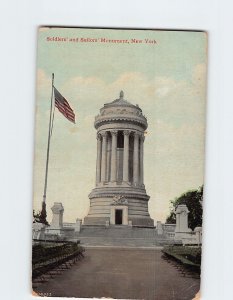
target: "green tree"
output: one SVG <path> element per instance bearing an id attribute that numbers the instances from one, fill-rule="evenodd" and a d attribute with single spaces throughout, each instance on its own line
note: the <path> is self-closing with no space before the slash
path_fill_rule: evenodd
<path id="1" fill-rule="evenodd" d="M 33 223 L 41 222 L 40 221 L 40 212 L 35 212 L 34 208 L 33 211 Z"/>
<path id="2" fill-rule="evenodd" d="M 176 223 L 176 220 L 175 211 L 178 205 L 184 204 L 188 207 L 189 213 L 188 218 L 188 222 L 189 228 L 194 229 L 195 227 L 202 226 L 202 217 L 203 209 L 202 211 L 203 191 L 203 186 L 202 186 L 196 190 L 187 191 L 187 192 L 183 194 L 179 197 L 169 202 L 171 203 L 170 214 L 166 219 L 166 223 L 172 224 Z"/>
<path id="3" fill-rule="evenodd" d="M 46 219 L 47 215 L 46 210 L 46 205 L 43 201 L 42 206 L 42 210 L 36 213 L 34 209 L 33 212 L 33 223 L 41 223 L 47 225 L 49 225 Z"/>

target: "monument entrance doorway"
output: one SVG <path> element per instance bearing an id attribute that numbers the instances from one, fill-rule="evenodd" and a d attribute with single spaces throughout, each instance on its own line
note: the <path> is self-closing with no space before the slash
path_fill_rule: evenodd
<path id="1" fill-rule="evenodd" d="M 122 216 L 123 212 L 122 209 L 116 209 L 115 212 L 115 224 L 118 225 L 122 225 Z"/>
<path id="2" fill-rule="evenodd" d="M 110 222 L 111 225 L 128 225 L 128 206 L 126 205 L 113 205 L 115 204 L 111 205 Z"/>

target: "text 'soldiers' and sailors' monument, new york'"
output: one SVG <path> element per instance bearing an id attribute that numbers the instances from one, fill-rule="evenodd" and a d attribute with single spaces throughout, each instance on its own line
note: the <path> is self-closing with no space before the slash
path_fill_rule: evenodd
<path id="1" fill-rule="evenodd" d="M 89 195 L 90 201 L 90 207 L 88 215 L 84 219 L 84 225 L 105 225 L 107 223 L 114 225 L 128 225 L 150 227 L 154 227 L 154 221 L 150 217 L 148 210 L 148 202 L 150 197 L 146 194 L 143 175 L 143 161 L 144 133 L 148 126 L 146 117 L 142 113 L 138 105 L 134 105 L 124 99 L 124 94 L 121 90 L 119 99 L 113 101 L 105 104 L 100 110 L 100 114 L 96 116 L 94 125 L 97 131 L 97 151 L 96 174 L 96 185 Z"/>

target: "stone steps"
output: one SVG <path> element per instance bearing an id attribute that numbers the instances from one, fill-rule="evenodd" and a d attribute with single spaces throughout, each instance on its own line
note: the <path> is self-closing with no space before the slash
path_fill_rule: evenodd
<path id="1" fill-rule="evenodd" d="M 103 226 L 82 226 L 80 232 L 71 231 L 72 234 L 64 236 L 66 240 L 75 241 L 80 240 L 81 244 L 85 246 L 104 247 L 140 247 L 147 248 L 168 245 L 174 243 L 174 240 L 170 239 L 165 236 L 161 235 L 157 235 L 157 232 L 155 228 L 125 226 L 121 225 L 117 226 L 112 225 L 107 227 Z M 47 239 L 51 239 L 51 235 L 47 235 Z M 54 234 L 54 239 L 58 238 Z"/>
<path id="2" fill-rule="evenodd" d="M 89 237 L 120 238 L 155 238 L 156 236 L 156 232 L 154 228 L 142 228 L 138 227 L 120 226 L 101 227 L 89 226 L 83 226 L 81 232 L 77 234 L 78 239 L 79 238 L 84 237 Z"/>
<path id="3" fill-rule="evenodd" d="M 109 246 L 112 247 L 116 246 L 120 247 L 154 247 L 158 245 L 155 239 L 133 238 L 114 238 L 94 237 L 81 237 L 80 240 L 81 244 L 85 246 L 97 246 L 101 247 L 101 246 L 105 247 Z"/>
<path id="4" fill-rule="evenodd" d="M 173 241 L 166 240 L 163 236 L 158 236 L 156 232 L 155 228 L 147 228 L 124 226 L 111 226 L 107 227 L 103 226 L 82 226 L 81 232 L 76 234 L 75 238 L 79 239 L 81 243 L 85 246 L 112 247 L 153 247 L 160 246 L 165 244 L 169 244 Z"/>

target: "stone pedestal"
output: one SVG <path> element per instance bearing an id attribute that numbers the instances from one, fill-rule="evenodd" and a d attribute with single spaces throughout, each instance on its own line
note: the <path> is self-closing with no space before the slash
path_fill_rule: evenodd
<path id="1" fill-rule="evenodd" d="M 175 235 L 175 239 L 179 240 L 183 238 L 187 238 L 187 234 L 190 235 L 188 234 L 192 231 L 189 227 L 188 229 L 188 215 L 189 211 L 186 205 L 178 205 L 175 212 L 176 216 L 176 222 Z"/>
<path id="2" fill-rule="evenodd" d="M 54 204 L 52 208 L 51 209 L 53 213 L 52 221 L 49 229 L 49 233 L 54 234 L 61 234 L 61 230 L 63 227 L 63 217 L 64 209 L 62 203 L 56 202 L 54 202 Z"/>
<path id="3" fill-rule="evenodd" d="M 178 232 L 187 232 L 191 230 L 188 227 L 188 215 L 189 211 L 186 205 L 178 205 L 175 212 L 176 216 L 176 227 L 175 231 Z"/>

